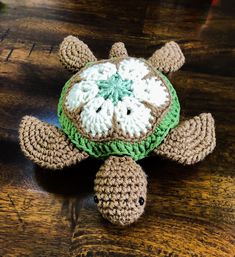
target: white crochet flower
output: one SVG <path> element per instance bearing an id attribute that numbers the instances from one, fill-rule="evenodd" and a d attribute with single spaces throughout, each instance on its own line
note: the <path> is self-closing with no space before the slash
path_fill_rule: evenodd
<path id="1" fill-rule="evenodd" d="M 138 137 L 142 134 L 147 132 L 151 127 L 151 123 L 154 118 L 151 113 L 151 110 L 143 103 L 146 102 L 158 108 L 166 103 L 169 99 L 169 94 L 166 88 L 158 78 L 153 76 L 145 76 L 150 73 L 150 69 L 146 63 L 139 59 L 130 58 L 122 60 L 118 65 L 110 62 L 96 64 L 84 70 L 80 73 L 81 81 L 73 85 L 68 94 L 66 100 L 66 106 L 69 111 L 73 111 L 82 105 L 83 107 L 80 117 L 81 123 L 85 131 L 95 137 L 106 136 L 112 127 L 115 119 L 117 127 L 121 130 L 124 135 L 131 137 Z"/>

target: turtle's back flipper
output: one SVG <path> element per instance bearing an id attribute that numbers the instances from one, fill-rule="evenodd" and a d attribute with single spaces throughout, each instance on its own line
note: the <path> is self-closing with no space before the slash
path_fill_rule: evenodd
<path id="1" fill-rule="evenodd" d="M 26 156 L 38 165 L 45 168 L 52 169 L 60 169 L 73 165 L 89 156 L 85 152 L 81 152 L 76 148 L 72 144 L 64 134 L 58 128 L 41 121 L 34 117 L 30 116 L 25 116 L 22 120 L 20 125 L 19 134 L 20 145 L 23 152 Z"/>
<path id="2" fill-rule="evenodd" d="M 214 150 L 216 143 L 215 132 L 214 119 L 210 113 L 203 113 L 198 116 L 186 121 L 182 122 L 178 127 L 171 131 L 163 143 L 159 147 L 154 150 L 154 153 L 173 160 L 183 164 L 190 165 L 198 162 L 202 160 L 210 153 Z"/>
<path id="3" fill-rule="evenodd" d="M 64 39 L 60 46 L 59 53 L 60 60 L 65 67 L 70 70 L 74 72 L 76 72 L 83 67 L 89 62 L 93 62 L 97 61 L 96 57 L 93 54 L 87 45 L 82 41 L 75 37 L 71 35 Z"/>
<path id="4" fill-rule="evenodd" d="M 167 43 L 162 47 L 162 48 L 155 51 L 152 56 L 148 59 L 151 64 L 157 69 L 165 73 L 172 72 L 179 70 L 185 62 L 185 58 L 179 46 L 176 42 L 172 41 Z"/>

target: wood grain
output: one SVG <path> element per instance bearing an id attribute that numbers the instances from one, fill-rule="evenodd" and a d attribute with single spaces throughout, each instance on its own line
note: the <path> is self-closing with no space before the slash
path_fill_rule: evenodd
<path id="1" fill-rule="evenodd" d="M 0 256 L 112 256 L 116 257 L 139 256 L 184 256 L 235 257 L 235 177 L 234 173 L 235 161 L 235 126 L 234 117 L 235 113 L 234 72 L 235 4 L 228 0 L 212 1 L 172 1 L 134 1 L 84 0 L 80 1 L 42 0 L 19 1 L 15 0 L 1 0 L 0 9 L 0 150 Z M 18 137 L 18 124 L 23 115 L 33 115 L 52 124 L 58 124 L 56 113 L 57 102 L 63 85 L 71 74 L 63 69 L 57 57 L 58 45 L 67 34 L 74 34 L 87 43 L 98 58 L 107 58 L 109 49 L 114 41 L 124 41 L 131 56 L 148 57 L 167 41 L 174 40 L 180 44 L 186 56 L 186 63 L 181 70 L 169 76 L 178 93 L 182 109 L 182 116 L 189 117 L 204 112 L 212 112 L 216 122 L 217 144 L 216 151 L 204 161 L 192 167 L 184 167 L 159 158 L 149 158 L 140 162 L 148 176 L 149 185 L 146 212 L 137 223 L 127 228 L 116 227 L 102 219 L 93 202 L 93 180 L 101 162 L 96 160 L 87 160 L 76 166 L 59 172 L 40 169 L 24 158 L 19 148 Z"/>

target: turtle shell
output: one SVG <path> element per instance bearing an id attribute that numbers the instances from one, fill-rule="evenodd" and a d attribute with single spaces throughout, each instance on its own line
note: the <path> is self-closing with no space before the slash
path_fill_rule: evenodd
<path id="1" fill-rule="evenodd" d="M 111 155 L 126 155 L 131 156 L 135 161 L 145 157 L 164 140 L 170 129 L 176 126 L 179 121 L 180 105 L 175 90 L 167 78 L 159 71 L 153 68 L 146 60 L 136 58 L 128 57 L 126 58 L 117 58 L 91 63 L 74 75 L 65 85 L 62 91 L 58 107 L 58 116 L 61 127 L 77 148 L 86 152 L 91 156 L 98 158 L 104 158 Z"/>

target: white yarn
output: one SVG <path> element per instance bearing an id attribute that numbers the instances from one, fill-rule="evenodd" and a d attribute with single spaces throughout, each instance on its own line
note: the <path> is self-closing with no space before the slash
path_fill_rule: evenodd
<path id="1" fill-rule="evenodd" d="M 125 135 L 129 135 L 130 137 L 137 136 L 137 137 L 141 135 L 141 133 L 146 133 L 147 129 L 151 128 L 151 120 L 153 120 L 150 109 L 146 107 L 136 99 L 132 97 L 125 97 L 123 100 L 118 103 L 114 110 L 118 124 L 118 125 L 124 133 Z"/>
<path id="2" fill-rule="evenodd" d="M 167 90 L 166 89 L 165 85 L 161 84 L 163 83 L 155 77 L 154 77 L 149 78 L 144 80 L 134 81 L 133 86 L 134 95 L 137 99 L 141 101 L 145 101 L 157 107 L 159 107 L 165 104 L 169 99 L 169 94 Z"/>
<path id="3" fill-rule="evenodd" d="M 99 90 L 97 85 L 95 84 L 91 81 L 82 81 L 78 83 L 76 83 L 74 84 L 69 93 L 66 99 L 66 105 L 68 109 L 72 111 L 80 106 L 80 105 L 88 102 L 96 96 Z"/>
<path id="4" fill-rule="evenodd" d="M 94 136 L 98 136 L 99 137 L 107 135 L 108 131 L 112 128 L 112 120 L 113 116 L 114 108 L 113 104 L 111 100 L 106 100 L 102 97 L 99 97 L 92 99 L 89 103 L 85 105 L 83 111 L 82 111 L 80 116 L 82 125 L 86 132 L 90 134 L 94 137 Z"/>
<path id="5" fill-rule="evenodd" d="M 123 78 L 121 79 L 126 79 L 134 81 L 135 80 L 139 80 L 149 73 L 149 69 L 148 68 L 144 62 L 138 59 L 133 58 L 129 58 L 122 61 L 120 63 L 118 70 L 119 75 Z"/>
<path id="6" fill-rule="evenodd" d="M 84 70 L 80 75 L 80 77 L 87 81 L 92 80 L 90 81 L 102 80 L 106 80 L 116 73 L 117 71 L 116 65 L 112 63 L 106 62 L 107 63 L 102 63 L 91 66 Z M 94 82 L 93 82 L 94 84 L 96 83 Z"/>
<path id="7" fill-rule="evenodd" d="M 153 117 L 151 114 L 151 110 L 145 106 L 142 102 L 147 102 L 154 106 L 159 107 L 165 104 L 169 99 L 169 94 L 165 85 L 156 77 L 143 78 L 150 73 L 150 69 L 146 63 L 140 59 L 132 58 L 127 58 L 116 65 L 109 62 L 96 64 L 82 71 L 80 75 L 82 81 L 73 85 L 65 101 L 68 110 L 73 111 L 83 104 L 84 106 L 80 116 L 82 128 L 93 137 L 99 137 L 107 135 L 110 130 L 113 126 L 113 115 L 115 114 L 117 125 L 124 135 L 127 135 L 131 137 L 138 137 L 142 134 L 147 132 L 152 126 Z M 120 75 L 123 80 L 131 80 L 133 92 L 131 96 L 124 96 L 116 105 L 109 99 L 105 100 L 103 97 L 99 96 L 99 88 L 97 84 L 99 80 L 107 80 L 117 73 Z"/>

